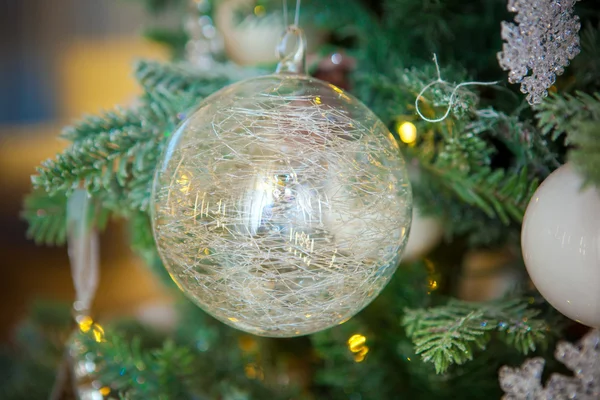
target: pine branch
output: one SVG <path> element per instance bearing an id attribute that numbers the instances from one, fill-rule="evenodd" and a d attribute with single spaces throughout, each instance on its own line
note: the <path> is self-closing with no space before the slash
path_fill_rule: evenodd
<path id="1" fill-rule="evenodd" d="M 446 169 L 426 164 L 422 167 L 428 172 L 432 174 L 461 200 L 472 206 L 478 207 L 490 218 L 498 218 L 503 224 L 508 225 L 512 221 L 521 222 L 530 198 L 535 191 L 539 183 L 538 179 L 530 177 L 525 168 L 514 173 L 508 173 L 501 169 L 492 169 L 488 167 L 483 167 L 479 170 L 467 175 L 452 169 Z"/>
<path id="2" fill-rule="evenodd" d="M 90 333 L 82 334 L 78 337 L 84 347 L 93 357 L 92 361 L 99 365 L 99 371 L 94 378 L 109 386 L 125 398 L 133 400 L 155 398 L 190 398 L 193 391 L 192 385 L 194 376 L 199 373 L 194 367 L 194 356 L 188 347 L 177 346 L 171 341 L 166 341 L 162 347 L 153 350 L 142 347 L 141 338 L 134 338 L 132 342 L 112 331 L 102 342 L 98 342 L 96 337 Z"/>
<path id="3" fill-rule="evenodd" d="M 413 181 L 414 191 L 422 210 L 427 214 L 440 215 L 449 222 L 446 233 L 467 235 L 470 241 L 488 243 L 495 242 L 502 238 L 506 239 L 522 218 L 530 197 L 537 187 L 539 177 L 544 177 L 557 166 L 556 155 L 548 148 L 548 142 L 536 135 L 534 131 L 516 117 L 510 117 L 489 107 L 483 110 L 478 109 L 479 97 L 473 90 L 464 87 L 458 93 L 448 118 L 441 123 L 430 123 L 419 119 L 413 120 L 418 132 L 418 140 L 414 146 L 407 147 L 402 151 L 421 166 L 423 172 L 418 179 Z M 375 74 L 361 77 L 359 89 L 371 94 L 376 93 L 369 105 L 391 125 L 396 121 L 411 120 L 414 109 L 414 99 L 425 85 L 437 79 L 437 73 L 432 62 L 421 69 L 402 69 L 393 77 Z M 434 118 L 443 114 L 450 103 L 453 84 L 437 84 L 430 88 L 419 103 L 421 110 L 427 117 Z M 515 155 L 505 154 L 501 155 L 511 159 L 511 165 L 504 168 L 492 167 L 492 159 L 498 151 L 496 142 L 491 139 L 498 139 Z M 450 81 L 465 81 L 465 74 L 459 69 L 442 69 L 442 76 Z M 425 180 L 423 185 L 418 180 Z"/>
<path id="4" fill-rule="evenodd" d="M 328 388 L 326 392 L 319 397 L 331 399 L 346 399 L 348 392 L 362 393 L 369 394 L 364 398 L 373 399 L 384 399 L 396 397 L 400 398 L 406 389 L 392 383 L 403 373 L 398 364 L 393 364 L 385 357 L 396 349 L 398 338 L 394 337 L 392 342 L 385 343 L 381 338 L 370 332 L 368 323 L 357 318 L 353 318 L 339 327 L 335 327 L 309 336 L 314 353 L 321 361 L 315 371 L 315 384 Z M 348 340 L 356 334 L 365 336 L 365 342 L 358 345 L 351 346 Z M 384 347 L 391 344 L 392 349 Z M 363 379 L 366 375 L 370 379 Z"/>
<path id="5" fill-rule="evenodd" d="M 11 348 L 0 348 L 0 398 L 4 400 L 46 400 L 54 384 L 56 373 L 64 354 L 64 344 L 72 330 L 72 319 L 69 306 L 46 301 L 39 301 L 31 307 L 27 319 L 19 323 L 11 342 Z"/>
<path id="6" fill-rule="evenodd" d="M 423 361 L 434 363 L 437 373 L 444 373 L 452 363 L 461 364 L 472 359 L 474 347 L 482 350 L 489 339 L 485 332 L 492 329 L 482 322 L 483 312 L 472 310 L 465 315 L 457 314 L 445 309 L 438 309 L 432 320 L 431 310 L 407 310 L 403 323 L 407 330 L 407 335 L 412 338 L 415 345 L 417 354 L 421 354 Z"/>
<path id="7" fill-rule="evenodd" d="M 67 196 L 63 193 L 59 193 L 51 195 L 44 191 L 38 190 L 31 193 L 25 198 L 23 210 L 21 215 L 28 223 L 27 237 L 34 240 L 36 244 L 57 245 L 65 244 L 67 232 Z M 105 229 L 111 213 L 97 204 L 90 212 L 89 217 L 96 229 L 101 231 Z"/>
<path id="8" fill-rule="evenodd" d="M 79 344 L 80 356 L 95 363 L 97 367 L 91 378 L 111 388 L 111 396 L 134 400 L 157 399 L 225 399 L 236 393 L 251 394 L 257 398 L 288 399 L 295 394 L 293 384 L 278 388 L 268 387 L 258 380 L 249 379 L 244 373 L 244 368 L 250 363 L 257 365 L 259 360 L 254 358 L 255 353 L 249 354 L 239 350 L 242 337 L 256 342 L 256 338 L 251 338 L 217 321 L 186 300 L 179 311 L 185 316 L 178 327 L 165 338 L 164 334 L 159 335 L 139 324 L 123 323 L 102 327 L 103 335 L 94 335 L 92 330 L 78 335 L 75 343 Z"/>
<path id="9" fill-rule="evenodd" d="M 470 303 L 453 299 L 443 306 L 426 309 L 406 309 L 402 324 L 415 345 L 417 354 L 421 354 L 424 361 L 434 363 L 437 373 L 443 373 L 453 364 L 463 364 L 472 359 L 475 350 L 483 350 L 491 339 L 491 331 L 500 332 L 502 339 L 508 344 L 525 354 L 535 350 L 537 346 L 545 344 L 548 338 L 549 327 L 544 320 L 537 318 L 539 311 L 528 308 L 528 303 L 524 300 L 515 299 L 483 303 Z"/>
<path id="10" fill-rule="evenodd" d="M 111 125 L 116 120 L 110 112 L 104 122 L 96 118 L 87 119 L 71 130 L 76 140 L 73 145 L 57 156 L 55 160 L 49 160 L 43 163 L 36 176 L 31 178 L 35 188 L 44 190 L 51 196 L 68 195 L 71 191 L 83 185 L 91 195 L 102 203 L 102 207 L 120 214 L 126 214 L 132 210 L 146 210 L 149 204 L 150 186 L 158 158 L 165 140 L 165 133 L 170 134 L 178 120 L 179 102 L 158 94 L 149 94 L 149 104 L 128 113 L 137 115 L 137 120 L 132 117 L 127 118 L 128 123 L 117 127 Z"/>
<path id="11" fill-rule="evenodd" d="M 159 147 L 156 140 L 157 134 L 138 131 L 132 129 L 122 132 L 103 133 L 91 139 L 87 139 L 73 146 L 61 154 L 54 160 L 44 162 L 38 170 L 38 175 L 33 177 L 34 188 L 43 189 L 53 196 L 68 194 L 81 185 L 93 196 L 100 199 L 104 206 L 116 212 L 126 213 L 130 209 L 143 209 L 148 205 L 134 195 L 131 204 L 127 198 L 126 193 L 127 189 L 140 188 L 136 183 L 143 181 L 141 189 L 144 194 L 149 191 L 145 188 L 150 182 L 154 165 L 150 168 L 150 163 L 156 160 L 156 151 Z M 136 157 L 134 165 L 132 157 Z M 147 196 L 141 196 L 143 200 Z"/>
<path id="12" fill-rule="evenodd" d="M 536 107 L 538 123 L 541 132 L 546 135 L 551 134 L 552 140 L 557 140 L 565 134 L 565 143 L 571 147 L 567 155 L 568 160 L 572 162 L 577 170 L 583 175 L 586 182 L 600 187 L 600 93 L 589 94 L 578 91 L 575 95 L 568 94 L 562 95 L 554 94 Z"/>
<path id="13" fill-rule="evenodd" d="M 182 63 L 178 64 L 162 63 L 150 61 L 139 61 L 135 68 L 135 77 L 147 92 L 158 92 L 167 93 L 172 97 L 186 96 L 193 98 L 195 103 L 225 86 L 235 81 L 260 74 L 266 71 L 237 67 L 231 64 L 224 64 L 210 71 L 199 71 L 192 66 Z"/>
<path id="14" fill-rule="evenodd" d="M 183 59 L 185 52 L 185 46 L 189 39 L 187 33 L 182 29 L 168 29 L 160 27 L 146 28 L 143 33 L 143 37 L 148 40 L 159 44 L 165 46 L 170 50 L 172 59 Z"/>
<path id="15" fill-rule="evenodd" d="M 499 139 L 515 157 L 515 166 L 520 167 L 530 167 L 537 176 L 546 176 L 554 169 L 561 165 L 559 153 L 553 147 L 551 142 L 542 135 L 527 121 L 523 121 L 516 115 L 508 115 L 489 107 L 477 111 L 477 119 L 468 123 L 465 129 L 469 132 L 478 135 L 488 134 L 493 137 Z"/>
<path id="16" fill-rule="evenodd" d="M 122 130 L 139 126 L 142 122 L 139 113 L 132 109 L 130 110 L 117 106 L 115 109 L 105 112 L 98 116 L 87 116 L 77 123 L 64 129 L 61 136 L 69 141 L 74 142 L 111 130 Z"/>
<path id="17" fill-rule="evenodd" d="M 435 52 L 443 62 L 454 62 L 472 71 L 481 72 L 480 76 L 475 76 L 475 80 L 491 80 L 495 78 L 495 72 L 499 70 L 496 57 L 500 39 L 500 31 L 498 24 L 506 14 L 506 2 L 502 0 L 489 0 L 465 2 L 458 0 L 383 0 L 384 10 L 382 20 L 387 35 L 397 38 L 390 46 L 407 59 L 419 60 L 428 59 L 431 53 Z M 462 51 L 468 45 L 469 52 Z M 410 60 L 408 65 L 416 64 Z"/>
<path id="18" fill-rule="evenodd" d="M 65 243 L 67 224 L 66 215 L 67 197 L 63 194 L 50 195 L 44 191 L 37 190 L 25 197 L 24 204 L 24 208 L 21 215 L 28 223 L 27 237 L 33 239 L 36 244 L 61 245 Z"/>
<path id="19" fill-rule="evenodd" d="M 126 215 L 138 211 L 146 211 L 150 205 L 151 186 L 157 161 L 165 142 L 186 111 L 198 102 L 198 97 L 204 97 L 228 82 L 229 78 L 222 74 L 218 78 L 204 77 L 191 69 L 180 66 L 145 62 L 139 62 L 138 67 L 138 78 L 147 91 L 141 105 L 131 109 L 116 108 L 99 116 L 89 116 L 73 126 L 64 130 L 63 136 L 74 143 L 54 160 L 45 161 L 32 179 L 35 189 L 45 191 L 47 195 L 37 194 L 27 203 L 24 215 L 30 224 L 30 236 L 43 243 L 63 243 L 65 235 L 65 199 L 73 190 L 82 186 L 99 202 L 102 210 L 109 210 L 119 215 Z"/>
<path id="20" fill-rule="evenodd" d="M 600 120 L 600 92 L 593 95 L 577 91 L 575 95 L 568 94 L 562 95 L 553 93 L 542 103 L 536 107 L 536 117 L 538 121 L 538 126 L 544 135 L 551 134 L 552 140 L 557 140 L 559 136 L 570 131 L 583 121 L 596 120 Z"/>
<path id="21" fill-rule="evenodd" d="M 589 22 L 580 33 L 581 41 L 581 52 L 573 61 L 572 71 L 574 74 L 574 82 L 570 83 L 569 87 L 573 86 L 581 90 L 598 90 L 600 86 L 600 24 L 597 22 L 595 27 Z"/>
<path id="22" fill-rule="evenodd" d="M 498 219 L 507 227 L 512 221 L 521 222 L 529 200 L 537 187 L 539 182 L 536 176 L 530 173 L 527 167 L 491 168 L 491 157 L 496 150 L 491 143 L 483 139 L 482 131 L 471 131 L 474 125 L 463 126 L 465 121 L 457 120 L 437 127 L 437 132 L 425 132 L 417 145 L 406 150 L 411 157 L 418 160 L 423 172 L 429 176 L 428 182 L 437 182 L 436 186 L 443 188 L 459 202 L 483 211 L 488 219 Z"/>
<path id="23" fill-rule="evenodd" d="M 583 176 L 586 180 L 586 183 L 593 184 L 597 187 L 600 187 L 600 128 L 599 123 L 597 120 L 579 123 L 577 129 L 571 130 L 568 136 L 570 143 L 576 147 L 568 152 L 568 159 Z"/>

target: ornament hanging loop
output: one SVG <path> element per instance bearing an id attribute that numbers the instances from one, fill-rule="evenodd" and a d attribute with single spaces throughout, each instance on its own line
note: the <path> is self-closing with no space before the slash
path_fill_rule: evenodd
<path id="1" fill-rule="evenodd" d="M 279 73 L 302 74 L 306 74 L 306 38 L 303 30 L 296 25 L 291 25 L 287 27 L 277 48 L 277 53 L 280 60 L 277 66 L 276 72 Z"/>
<path id="2" fill-rule="evenodd" d="M 76 189 L 69 198 L 67 208 L 68 251 L 71 265 L 71 270 L 76 296 L 73 306 L 73 312 L 76 322 L 80 323 L 81 318 L 89 317 L 91 307 L 99 282 L 99 245 L 98 234 L 92 225 L 92 216 L 94 204 L 92 198 L 85 189 Z"/>

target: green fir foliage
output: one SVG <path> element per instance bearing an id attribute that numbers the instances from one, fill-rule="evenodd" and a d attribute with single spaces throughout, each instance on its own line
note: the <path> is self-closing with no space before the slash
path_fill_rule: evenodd
<path id="1" fill-rule="evenodd" d="M 63 244 L 66 239 L 67 220 L 66 216 L 67 198 L 64 194 L 52 195 L 42 190 L 38 190 L 30 194 L 25 198 L 22 216 L 28 223 L 28 227 L 27 236 L 33 239 L 37 244 L 58 245 Z"/>
<path id="2" fill-rule="evenodd" d="M 62 304 L 38 301 L 29 309 L 29 317 L 17 327 L 11 347 L 0 348 L 0 399 L 5 400 L 47 400 L 53 388 L 58 367 L 63 359 L 64 349 L 64 344 L 71 332 L 72 326 L 72 320 L 69 308 Z"/>
<path id="3" fill-rule="evenodd" d="M 80 334 L 77 339 L 92 357 L 86 358 L 99 366 L 101 371 L 96 378 L 118 392 L 122 399 L 133 400 L 184 398 L 190 393 L 196 371 L 193 365 L 195 358 L 189 347 L 185 346 L 178 346 L 171 340 L 166 339 L 162 346 L 154 349 L 143 348 L 140 337 L 129 338 L 121 335 L 112 330 L 102 341 L 98 342 L 96 337 L 90 332 Z"/>
<path id="4" fill-rule="evenodd" d="M 484 350 L 491 339 L 491 332 L 498 332 L 506 343 L 525 354 L 535 350 L 537 346 L 547 343 L 550 327 L 543 319 L 537 318 L 540 312 L 529 308 L 527 300 L 514 299 L 497 301 L 486 303 L 472 303 L 456 300 L 449 301 L 446 305 L 424 309 L 406 309 L 402 322 L 407 334 L 414 342 L 416 351 L 424 361 L 433 363 L 438 373 L 445 372 L 451 364 L 462 364 L 473 359 L 475 350 Z"/>
<path id="5" fill-rule="evenodd" d="M 577 91 L 574 95 L 568 94 L 561 96 L 554 94 L 537 107 L 537 113 L 538 125 L 542 134 L 551 134 L 553 140 L 563 139 L 570 149 L 567 156 L 568 160 L 572 162 L 577 170 L 585 177 L 587 183 L 600 187 L 600 92 L 589 94 Z"/>
<path id="6" fill-rule="evenodd" d="M 185 51 L 185 45 L 188 40 L 188 36 L 183 29 L 171 29 L 160 27 L 155 27 L 151 28 L 146 28 L 143 33 L 144 38 L 148 39 L 148 40 L 162 45 L 169 49 L 173 59 L 180 59 L 184 57 Z"/>

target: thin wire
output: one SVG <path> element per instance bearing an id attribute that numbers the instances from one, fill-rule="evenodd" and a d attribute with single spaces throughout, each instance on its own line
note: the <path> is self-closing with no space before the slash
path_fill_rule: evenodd
<path id="1" fill-rule="evenodd" d="M 294 26 L 299 26 L 299 20 L 300 10 L 301 0 L 297 0 L 296 3 L 294 22 Z M 288 13 L 287 0 L 282 0 L 283 6 L 283 14 L 284 24 L 287 28 L 288 24 Z"/>
<path id="2" fill-rule="evenodd" d="M 418 95 L 415 101 L 415 108 L 418 115 L 424 120 L 428 122 L 440 122 L 447 118 L 455 101 L 456 97 L 456 93 L 459 88 L 464 86 L 473 85 L 494 85 L 498 83 L 498 81 L 490 82 L 479 82 L 475 81 L 465 82 L 458 84 L 453 90 L 451 94 L 447 110 L 443 116 L 439 118 L 433 119 L 428 118 L 424 116 L 420 110 L 419 105 L 419 100 L 422 98 L 425 91 L 432 86 L 436 84 L 446 84 L 447 82 L 442 79 L 440 70 L 436 54 L 433 55 L 433 60 L 435 64 L 438 77 L 437 80 L 431 82 L 424 87 L 423 88 Z"/>

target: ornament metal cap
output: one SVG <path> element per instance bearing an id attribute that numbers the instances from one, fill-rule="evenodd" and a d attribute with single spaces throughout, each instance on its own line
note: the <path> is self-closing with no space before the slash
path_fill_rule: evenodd
<path id="1" fill-rule="evenodd" d="M 277 48 L 277 54 L 280 60 L 277 66 L 276 73 L 282 73 L 297 74 L 306 75 L 306 38 L 302 29 L 296 25 L 291 25 L 287 27 Z"/>

